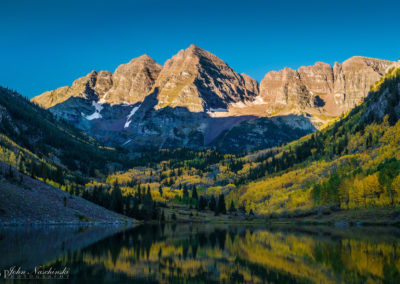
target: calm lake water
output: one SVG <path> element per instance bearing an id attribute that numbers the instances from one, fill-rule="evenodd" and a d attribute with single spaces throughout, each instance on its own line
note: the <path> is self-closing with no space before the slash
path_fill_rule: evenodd
<path id="1" fill-rule="evenodd" d="M 8 228 L 0 229 L 0 260 L 1 278 L 4 274 L 4 270 L 14 266 L 31 273 L 36 266 L 45 271 L 52 270 L 62 270 L 65 266 L 69 271 L 69 280 L 35 280 L 28 283 L 42 282 L 75 283 L 233 283 L 400 283 L 400 230 L 393 228 L 357 228 L 272 226 L 184 225 L 166 225 L 162 226 L 138 226 L 130 228 L 124 228 L 113 226 L 98 226 L 83 228 L 69 226 Z M 6 280 L 11 283 L 27 283 L 25 280 Z"/>

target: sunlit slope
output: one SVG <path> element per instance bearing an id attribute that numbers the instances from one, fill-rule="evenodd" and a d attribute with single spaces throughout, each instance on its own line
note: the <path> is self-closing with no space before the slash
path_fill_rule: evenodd
<path id="1" fill-rule="evenodd" d="M 241 203 L 245 203 L 247 208 L 255 210 L 259 213 L 267 213 L 298 209 L 306 209 L 317 206 L 330 205 L 344 209 L 364 207 L 372 207 L 395 206 L 400 203 L 400 124 L 398 120 L 399 116 L 400 84 L 400 68 L 390 70 L 386 76 L 376 83 L 363 103 L 358 106 L 342 119 L 327 127 L 323 130 L 294 142 L 272 152 L 253 154 L 252 159 L 257 159 L 257 165 L 252 171 L 260 173 L 254 177 L 266 177 L 243 186 L 237 191 L 231 191 L 230 195 Z"/>

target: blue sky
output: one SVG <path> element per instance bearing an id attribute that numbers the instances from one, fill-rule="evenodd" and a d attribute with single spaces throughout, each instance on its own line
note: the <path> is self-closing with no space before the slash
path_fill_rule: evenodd
<path id="1" fill-rule="evenodd" d="M 260 81 L 268 71 L 281 69 L 285 66 L 295 68 L 321 61 L 332 64 L 336 61 L 341 62 L 354 55 L 360 55 L 392 60 L 397 60 L 400 55 L 400 1 L 336 0 L 298 1 L 212 0 L 120 0 L 68 0 L 37 1 L 27 0 L 0 0 L 0 85 L 14 89 L 29 97 L 61 86 L 70 85 L 74 79 L 85 75 L 92 70 L 107 70 L 114 71 L 117 66 L 145 53 L 161 64 L 180 50 L 186 48 L 193 43 L 215 54 L 225 61 L 239 73 L 246 73 Z"/>

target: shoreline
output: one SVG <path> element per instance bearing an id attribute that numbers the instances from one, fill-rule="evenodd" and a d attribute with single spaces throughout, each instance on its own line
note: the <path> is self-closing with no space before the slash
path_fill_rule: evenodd
<path id="1" fill-rule="evenodd" d="M 181 208 L 177 209 L 165 208 L 168 218 L 162 222 L 153 220 L 148 222 L 137 220 L 124 216 L 118 220 L 92 221 L 73 221 L 69 222 L 61 221 L 42 221 L 30 222 L 6 221 L 0 222 L 0 227 L 23 226 L 85 226 L 108 225 L 135 225 L 148 224 L 152 225 L 161 224 L 226 224 L 249 225 L 307 225 L 318 226 L 351 227 L 384 226 L 400 227 L 400 212 L 399 208 L 370 208 L 364 209 L 342 210 L 335 211 L 328 214 L 320 214 L 301 217 L 286 217 L 272 216 L 256 215 L 252 216 L 241 214 L 214 215 L 211 211 L 198 211 L 194 209 Z M 176 214 L 176 220 L 170 219 L 171 214 Z"/>

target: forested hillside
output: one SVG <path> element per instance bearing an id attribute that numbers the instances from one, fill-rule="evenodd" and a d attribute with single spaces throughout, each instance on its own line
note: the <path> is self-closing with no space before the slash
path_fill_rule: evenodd
<path id="1" fill-rule="evenodd" d="M 269 174 L 266 178 L 251 183 L 241 188 L 238 193 L 239 200 L 247 202 L 247 207 L 263 213 L 302 208 L 306 209 L 316 206 L 329 205 L 344 209 L 367 207 L 382 207 L 399 205 L 400 199 L 400 165 L 399 158 L 400 124 L 398 120 L 400 93 L 400 69 L 394 69 L 372 87 L 368 97 L 347 115 L 324 130 L 308 136 L 284 147 L 273 158 L 263 159 L 258 169 L 262 175 L 264 167 Z M 272 162 L 277 165 L 271 167 Z"/>
<path id="2" fill-rule="evenodd" d="M 94 140 L 63 121 L 57 120 L 50 112 L 39 107 L 17 93 L 5 88 L 0 88 L 0 160 L 16 168 L 19 172 L 27 174 L 34 178 L 41 180 L 49 184 L 68 190 L 72 189 L 77 192 L 82 190 L 89 177 L 100 178 L 117 169 L 122 169 L 131 166 L 125 152 L 103 147 Z"/>
<path id="3" fill-rule="evenodd" d="M 256 152 L 245 156 L 223 155 L 213 150 L 195 151 L 185 149 L 160 151 L 156 154 L 143 154 L 142 165 L 125 172 L 118 172 L 108 176 L 104 182 L 94 181 L 89 187 L 119 184 L 124 195 L 138 198 L 138 192 L 149 189 L 153 199 L 160 202 L 190 205 L 202 209 L 207 208 L 215 210 L 216 197 L 224 196 L 225 208 L 261 214 L 280 213 L 296 210 L 294 214 L 306 214 L 314 208 L 324 208 L 332 210 L 373 207 L 397 206 L 400 202 L 400 163 L 399 159 L 400 123 L 398 124 L 400 69 L 391 69 L 388 74 L 373 86 L 368 97 L 358 106 L 332 123 L 323 130 L 281 147 Z"/>
<path id="4" fill-rule="evenodd" d="M 198 211 L 211 210 L 217 215 L 236 212 L 262 214 L 277 214 L 295 216 L 311 214 L 320 210 L 341 210 L 376 207 L 396 207 L 400 202 L 400 124 L 399 120 L 400 80 L 400 69 L 393 69 L 372 87 L 368 97 L 361 104 L 326 127 L 322 130 L 285 145 L 244 155 L 223 154 L 212 149 L 199 151 L 184 148 L 172 150 L 149 150 L 138 152 L 105 148 L 67 124 L 56 120 L 49 112 L 34 105 L 17 94 L 6 89 L 1 89 L 1 159 L 21 171 L 115 211 L 135 218 L 147 220 L 165 218 L 164 208 L 178 206 L 195 207 Z"/>

